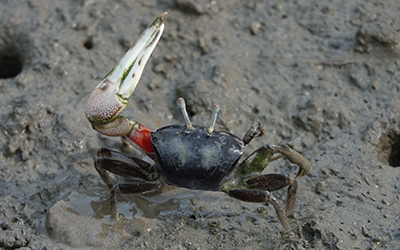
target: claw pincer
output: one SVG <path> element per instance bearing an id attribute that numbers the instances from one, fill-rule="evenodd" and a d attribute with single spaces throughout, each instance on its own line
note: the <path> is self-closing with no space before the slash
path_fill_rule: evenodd
<path id="1" fill-rule="evenodd" d="M 100 133 L 109 136 L 127 136 L 147 153 L 153 152 L 153 148 L 150 140 L 150 130 L 144 126 L 135 121 L 130 121 L 125 117 L 119 115 L 127 104 L 129 98 L 136 87 L 140 78 L 146 63 L 158 42 L 164 29 L 163 19 L 167 13 L 164 13 L 158 17 L 154 21 L 145 31 L 139 39 L 129 50 L 119 62 L 94 90 L 89 97 L 85 107 L 85 116 L 91 123 L 93 128 Z"/>

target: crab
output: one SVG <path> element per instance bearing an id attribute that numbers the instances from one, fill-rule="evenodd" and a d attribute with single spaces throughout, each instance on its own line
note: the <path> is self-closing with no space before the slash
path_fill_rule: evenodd
<path id="1" fill-rule="evenodd" d="M 110 213 L 113 218 L 118 218 L 118 208 L 117 193 L 148 193 L 156 191 L 165 184 L 190 189 L 214 191 L 222 191 L 232 197 L 242 201 L 272 204 L 281 224 L 286 231 L 291 231 L 287 215 L 293 211 L 298 185 L 296 179 L 306 174 L 311 168 L 310 162 L 301 154 L 285 145 L 275 144 L 265 144 L 249 155 L 246 159 L 239 163 L 246 147 L 254 138 L 262 136 L 264 132 L 263 125 L 259 122 L 254 122 L 242 138 L 228 132 L 214 130 L 218 112 L 220 108 L 217 103 L 212 106 L 212 120 L 208 127 L 193 125 L 188 116 L 183 98 L 178 98 L 177 103 L 182 112 L 186 125 L 171 125 L 160 128 L 153 132 L 141 124 L 135 121 L 131 121 L 120 115 L 137 85 L 145 65 L 158 42 L 164 29 L 163 19 L 167 13 L 163 13 L 146 29 L 138 40 L 111 71 L 91 93 L 86 104 L 85 113 L 93 128 L 100 133 L 109 136 L 122 137 L 123 141 L 138 148 L 152 159 L 153 163 L 122 153 L 106 148 L 101 148 L 98 152 L 94 164 L 97 171 L 110 191 L 111 209 Z M 288 175 L 276 173 L 261 174 L 269 163 L 283 157 L 299 167 L 297 175 L 293 178 Z M 280 203 L 270 192 L 282 189 L 287 187 L 287 196 L 285 209 Z M 124 182 L 117 182 L 115 176 L 124 177 Z"/>

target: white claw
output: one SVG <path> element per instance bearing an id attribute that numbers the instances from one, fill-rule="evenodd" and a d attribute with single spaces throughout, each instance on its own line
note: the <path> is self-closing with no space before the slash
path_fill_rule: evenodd
<path id="1" fill-rule="evenodd" d="M 144 68 L 149 58 L 157 44 L 163 32 L 164 28 L 163 19 L 167 14 L 166 12 L 161 15 L 143 32 L 141 36 L 133 46 L 129 50 L 120 61 L 116 66 L 109 74 L 106 78 L 111 81 L 115 81 L 121 78 L 119 88 L 117 91 L 118 97 L 126 101 L 129 98 L 136 87 L 141 76 Z"/>
<path id="2" fill-rule="evenodd" d="M 193 129 L 193 126 L 188 115 L 187 110 L 186 112 L 186 107 L 184 98 L 181 97 L 177 99 L 177 104 L 178 106 L 181 110 L 187 126 L 188 131 L 189 130 Z"/>
<path id="3" fill-rule="evenodd" d="M 216 124 L 217 115 L 220 109 L 219 105 L 216 102 L 214 105 L 213 103 L 212 112 L 212 117 L 210 126 L 208 128 L 208 133 L 212 133 L 214 130 L 215 122 Z"/>
<path id="4" fill-rule="evenodd" d="M 129 98 L 136 87 L 142 74 L 144 67 L 157 44 L 163 32 L 164 28 L 163 20 L 167 13 L 165 12 L 156 18 L 150 26 L 144 31 L 140 37 L 111 71 L 101 82 L 90 95 L 85 110 L 86 117 L 92 122 L 107 122 L 113 119 L 119 115 L 127 104 Z"/>
<path id="5" fill-rule="evenodd" d="M 116 86 L 116 93 L 121 102 L 127 102 L 127 99 L 131 96 L 139 81 L 145 66 L 150 56 L 157 44 L 163 32 L 164 28 L 163 20 L 167 13 L 167 11 L 156 18 L 152 24 L 144 31 L 134 45 L 131 47 L 117 64 L 104 79 L 103 81 L 110 82 L 119 82 L 118 86 Z M 98 87 L 102 86 L 101 82 Z"/>

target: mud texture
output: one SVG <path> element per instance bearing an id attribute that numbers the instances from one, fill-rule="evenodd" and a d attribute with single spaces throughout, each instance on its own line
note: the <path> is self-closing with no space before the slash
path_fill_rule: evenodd
<path id="1" fill-rule="evenodd" d="M 159 0 L 129 1 L 1 0 L 0 8 L 0 249 L 310 249 L 399 249 L 400 243 L 400 32 L 399 23 L 400 1 L 349 1 L 231 1 Z M 219 102 L 221 110 L 216 129 L 229 131 L 242 136 L 254 120 L 258 119 L 266 126 L 265 135 L 251 143 L 248 153 L 267 143 L 284 143 L 298 150 L 312 162 L 312 170 L 304 177 L 299 179 L 299 192 L 293 214 L 289 219 L 293 229 L 287 238 L 271 206 L 242 202 L 217 192 L 207 192 L 165 187 L 153 195 L 120 195 L 122 218 L 117 222 L 110 221 L 108 191 L 92 165 L 97 149 L 105 146 L 127 152 L 132 151 L 117 138 L 106 138 L 93 131 L 82 113 L 89 94 L 154 18 L 165 11 L 169 13 L 165 21 L 166 29 L 124 114 L 154 129 L 167 124 L 185 123 L 174 101 L 180 96 L 185 97 L 193 124 L 209 125 L 212 102 Z M 271 165 L 266 171 L 296 175 L 297 168 L 282 160 Z M 285 192 L 276 192 L 277 199 L 284 201 Z"/>

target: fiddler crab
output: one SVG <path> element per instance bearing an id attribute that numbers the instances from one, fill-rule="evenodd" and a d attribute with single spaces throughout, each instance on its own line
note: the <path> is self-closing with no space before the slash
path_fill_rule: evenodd
<path id="1" fill-rule="evenodd" d="M 183 114 L 186 125 L 171 125 L 160 128 L 153 132 L 141 124 L 135 121 L 131 121 L 120 115 L 137 85 L 145 65 L 158 42 L 164 29 L 163 20 L 167 12 L 157 17 L 119 62 L 94 90 L 89 96 L 85 109 L 85 114 L 94 129 L 103 135 L 122 137 L 123 141 L 139 148 L 153 160 L 153 164 L 126 154 L 105 148 L 99 150 L 94 164 L 96 169 L 104 182 L 111 191 L 110 197 L 111 203 L 111 216 L 116 219 L 118 212 L 117 193 L 148 193 L 156 191 L 164 184 L 191 189 L 215 191 L 221 191 L 237 199 L 248 202 L 271 203 L 285 231 L 291 231 L 287 216 L 293 210 L 298 185 L 295 178 L 305 175 L 310 169 L 310 162 L 303 156 L 296 151 L 286 146 L 277 144 L 266 144 L 255 151 L 243 161 L 238 163 L 247 145 L 255 138 L 263 135 L 264 129 L 261 123 L 255 121 L 242 138 L 225 131 L 215 131 L 214 127 L 219 109 L 218 103 L 213 105 L 212 119 L 210 127 L 193 126 L 186 111 L 184 98 L 178 98 L 177 103 Z M 293 178 L 288 175 L 275 173 L 261 174 L 269 163 L 283 157 L 299 167 L 297 175 Z M 285 209 L 270 192 L 288 187 Z M 124 177 L 130 180 L 123 183 L 118 183 L 113 175 Z"/>

